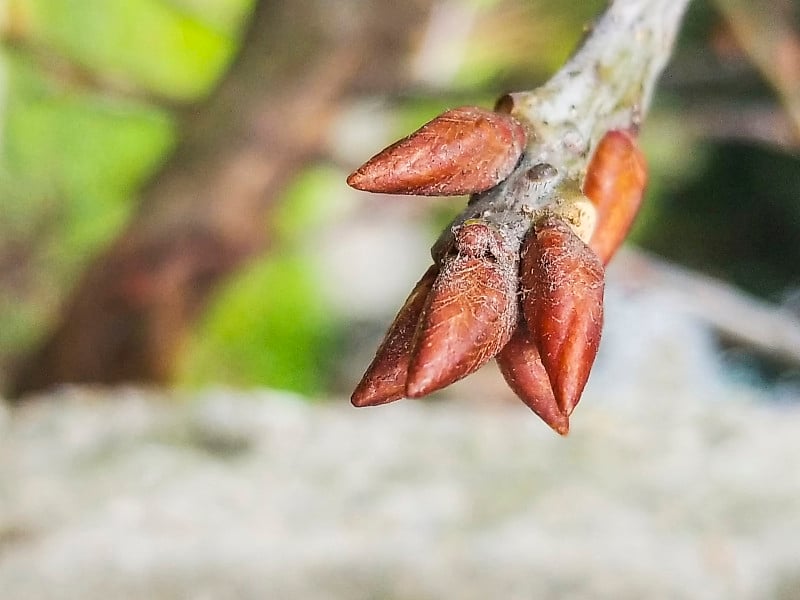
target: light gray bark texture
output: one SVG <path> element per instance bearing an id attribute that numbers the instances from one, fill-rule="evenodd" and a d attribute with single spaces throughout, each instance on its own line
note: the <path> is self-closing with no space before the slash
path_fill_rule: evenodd
<path id="1" fill-rule="evenodd" d="M 529 128 L 528 145 L 520 164 L 504 182 L 487 192 L 473 196 L 468 207 L 453 223 L 453 228 L 467 220 L 477 218 L 495 225 L 504 235 L 510 249 L 518 248 L 531 223 L 544 213 L 551 212 L 562 216 L 586 242 L 590 236 L 594 225 L 592 210 L 581 189 L 592 152 L 605 133 L 614 129 L 637 131 L 642 124 L 659 76 L 669 59 L 680 24 L 689 0 L 614 0 L 589 30 L 582 44 L 569 61 L 543 86 L 531 91 L 512 94 L 505 100 L 505 108 Z M 447 248 L 453 231 L 446 230 L 436 248 Z"/>

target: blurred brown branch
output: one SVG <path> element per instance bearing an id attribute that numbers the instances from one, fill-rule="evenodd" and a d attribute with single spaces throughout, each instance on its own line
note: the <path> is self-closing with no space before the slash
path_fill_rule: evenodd
<path id="1" fill-rule="evenodd" d="M 614 279 L 632 290 L 647 288 L 660 291 L 685 312 L 692 315 L 727 341 L 743 346 L 757 354 L 794 368 L 800 367 L 800 319 L 789 310 L 751 296 L 731 285 L 714 278 L 695 272 L 641 251 L 629 250 L 622 251 L 614 267 Z"/>

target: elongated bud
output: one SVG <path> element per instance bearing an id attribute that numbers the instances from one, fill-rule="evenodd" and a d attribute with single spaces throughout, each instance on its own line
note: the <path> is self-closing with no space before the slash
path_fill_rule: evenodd
<path id="1" fill-rule="evenodd" d="M 583 186 L 584 193 L 597 207 L 597 224 L 589 244 L 604 264 L 608 263 L 626 237 L 640 207 L 647 181 L 647 171 L 646 160 L 638 148 L 634 138 L 627 131 L 615 130 L 607 133 L 600 142 L 591 160 Z"/>
<path id="2" fill-rule="evenodd" d="M 450 110 L 437 117 L 409 136 L 384 149 L 348 177 L 347 183 L 354 188 L 365 191 L 384 193 L 441 196 L 470 194 L 488 190 L 504 180 L 513 170 L 525 147 L 526 135 L 524 127 L 510 115 L 498 113 L 475 107 L 463 107 Z"/>
<path id="3" fill-rule="evenodd" d="M 586 383 L 599 346 L 603 317 L 604 269 L 596 254 L 561 220 L 555 217 L 546 217 L 536 224 L 525 240 L 520 270 L 523 292 L 522 302 L 523 314 L 538 347 L 544 367 L 548 374 L 558 406 L 568 417 L 578 402 Z"/>
<path id="4" fill-rule="evenodd" d="M 436 265 L 432 265 L 415 286 L 387 332 L 374 358 L 351 397 L 352 404 L 357 407 L 369 406 L 383 404 L 402 398 L 405 394 L 406 378 L 415 336 L 426 301 L 439 270 Z"/>
<path id="5" fill-rule="evenodd" d="M 498 233 L 484 222 L 467 221 L 455 234 L 454 253 L 444 257 L 441 270 L 430 293 L 408 373 L 406 392 L 407 397 L 421 397 L 446 386 L 475 371 L 491 359 L 507 342 L 517 321 L 517 261 L 515 255 L 506 249 Z"/>
<path id="6" fill-rule="evenodd" d="M 538 349 L 524 323 L 520 323 L 510 340 L 497 356 L 496 360 L 501 372 L 509 386 L 524 403 L 548 425 L 560 435 L 566 435 L 569 431 L 569 419 L 560 409 L 556 401 L 548 375 L 542 363 Z"/>

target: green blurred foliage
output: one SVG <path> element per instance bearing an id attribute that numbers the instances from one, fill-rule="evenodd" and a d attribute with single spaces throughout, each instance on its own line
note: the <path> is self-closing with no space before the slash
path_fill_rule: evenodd
<path id="1" fill-rule="evenodd" d="M 337 325 L 319 288 L 319 278 L 314 271 L 314 244 L 309 242 L 337 209 L 329 191 L 342 178 L 339 171 L 325 167 L 311 167 L 298 176 L 265 226 L 272 232 L 273 245 L 277 251 L 236 275 L 217 295 L 189 342 L 178 378 L 178 384 L 195 387 L 223 381 L 238 386 L 266 386 L 294 391 L 312 396 L 325 390 L 332 356 Z"/>
<path id="2" fill-rule="evenodd" d="M 53 303 L 72 283 L 90 255 L 119 231 L 132 210 L 131 193 L 152 171 L 174 143 L 175 132 L 172 120 L 165 111 L 139 102 L 109 98 L 104 95 L 55 83 L 28 57 L 18 52 L 7 52 L 3 60 L 8 86 L 5 107 L 2 153 L 0 157 L 0 193 L 3 199 L 0 214 L 0 254 L 13 256 L 27 270 L 21 275 L 16 287 L 0 289 L 0 355 L 29 346 L 42 331 Z M 25 298 L 35 298 L 40 302 L 26 302 Z"/>
<path id="3" fill-rule="evenodd" d="M 464 49 L 463 62 L 454 82 L 455 86 L 470 89 L 491 89 L 499 82 L 519 79 L 521 87 L 513 89 L 527 89 L 544 81 L 563 64 L 575 48 L 584 32 L 584 27 L 605 7 L 605 0 L 588 0 L 583 2 L 567 3 L 557 0 L 531 0 L 527 2 L 492 2 L 482 17 L 482 21 Z"/>
<path id="4" fill-rule="evenodd" d="M 0 56 L 3 90 L 0 164 L 0 270 L 11 271 L 0 288 L 0 378 L 10 359 L 33 345 L 51 323 L 55 307 L 76 280 L 89 258 L 119 232 L 135 207 L 136 191 L 155 171 L 177 142 L 176 119 L 164 102 L 199 100 L 223 72 L 236 47 L 253 0 L 121 0 L 10 0 L 5 9 L 5 43 Z"/>
<path id="5" fill-rule="evenodd" d="M 199 326 L 184 356 L 184 363 L 178 377 L 179 385 L 202 387 L 215 381 L 237 386 L 266 386 L 295 391 L 312 396 L 324 390 L 333 334 L 331 316 L 326 310 L 307 258 L 301 254 L 279 253 L 268 260 L 260 261 L 237 275 L 221 290 Z"/>
<path id="6" fill-rule="evenodd" d="M 165 111 L 142 103 L 119 99 L 111 99 L 99 94 L 54 85 L 41 75 L 39 70 L 22 56 L 11 53 L 8 57 L 10 94 L 7 100 L 3 162 L 9 177 L 27 180 L 38 188 L 31 199 L 59 198 L 65 202 L 60 211 L 66 237 L 59 239 L 58 244 L 64 254 L 82 256 L 84 246 L 92 247 L 108 238 L 124 220 L 131 206 L 129 195 L 152 171 L 174 143 L 175 132 L 172 120 Z M 16 206 L 31 217 L 31 206 Z"/>
<path id="7" fill-rule="evenodd" d="M 253 1 L 247 0 L 165 2 L 161 0 L 120 0 L 116 2 L 105 0 L 11 0 L 18 5 L 17 14 L 25 14 L 26 44 L 40 46 L 89 70 L 96 76 L 118 82 L 124 87 L 136 86 L 163 97 L 180 100 L 190 100 L 207 91 L 223 70 L 235 49 L 239 24 Z M 203 20 L 224 17 L 224 21 L 216 22 Z"/>

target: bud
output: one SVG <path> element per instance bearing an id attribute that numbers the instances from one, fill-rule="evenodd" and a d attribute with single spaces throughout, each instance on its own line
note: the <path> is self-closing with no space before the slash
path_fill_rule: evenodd
<path id="1" fill-rule="evenodd" d="M 407 397 L 420 397 L 442 388 L 474 372 L 496 355 L 509 339 L 517 320 L 517 261 L 515 255 L 507 250 L 499 234 L 491 226 L 479 221 L 474 220 L 465 222 L 455 233 L 453 251 L 443 257 L 441 271 L 433 285 L 423 317 L 408 373 L 406 392 Z"/>
<path id="2" fill-rule="evenodd" d="M 526 135 L 524 127 L 510 115 L 490 111 L 476 107 L 463 107 L 450 110 L 437 117 L 412 134 L 381 151 L 348 177 L 347 183 L 356 189 L 373 192 L 433 196 L 445 196 L 477 193 L 490 189 L 505 179 L 514 169 L 525 147 Z"/>
<path id="3" fill-rule="evenodd" d="M 523 291 L 522 302 L 523 314 L 540 352 L 543 365 L 549 377 L 558 406 L 565 415 L 569 416 L 578 402 L 586 383 L 599 346 L 603 317 L 604 269 L 596 254 L 560 219 L 550 216 L 536 223 L 524 242 L 520 273 Z"/>
<path id="4" fill-rule="evenodd" d="M 427 298 L 439 270 L 436 265 L 432 265 L 415 286 L 387 332 L 374 358 L 351 397 L 352 404 L 357 407 L 379 405 L 402 398 L 405 392 L 406 376 L 415 337 Z"/>
<path id="5" fill-rule="evenodd" d="M 598 145 L 589 165 L 583 187 L 584 194 L 594 203 L 597 209 L 597 223 L 589 245 L 606 265 L 627 236 L 641 203 L 647 181 L 647 173 L 646 160 L 638 148 L 634 139 L 627 131 L 615 130 L 607 132 Z"/>
<path id="6" fill-rule="evenodd" d="M 559 434 L 566 435 L 569 431 L 569 419 L 560 409 L 555 399 L 548 375 L 543 365 L 536 345 L 525 324 L 520 322 L 511 339 L 499 353 L 496 360 L 502 374 L 509 386 L 522 401 L 549 426 Z"/>

